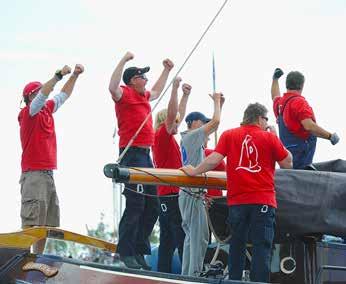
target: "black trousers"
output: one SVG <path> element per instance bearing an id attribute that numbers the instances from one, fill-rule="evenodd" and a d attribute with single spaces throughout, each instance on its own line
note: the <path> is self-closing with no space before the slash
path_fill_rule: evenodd
<path id="1" fill-rule="evenodd" d="M 156 186 L 137 184 L 125 184 L 125 188 L 123 192 L 126 198 L 126 206 L 119 225 L 119 240 L 117 250 L 121 257 L 122 256 L 146 255 L 151 254 L 151 249 L 149 239 L 159 214 L 159 202 L 157 197 L 149 197 L 138 193 L 143 193 L 152 195 L 156 195 Z M 153 168 L 153 165 L 149 153 L 149 149 L 130 147 L 120 163 L 122 166 L 145 167 Z M 123 149 L 119 149 L 121 154 Z"/>
<path id="2" fill-rule="evenodd" d="M 178 252 L 181 263 L 182 261 L 183 250 L 185 234 L 182 228 L 181 222 L 182 224 L 181 214 L 179 209 L 178 198 L 178 194 L 174 197 L 170 197 L 160 196 L 160 213 L 159 217 L 160 225 L 160 243 L 158 253 L 158 271 L 161 272 L 171 273 L 173 255 L 176 248 L 178 249 Z"/>

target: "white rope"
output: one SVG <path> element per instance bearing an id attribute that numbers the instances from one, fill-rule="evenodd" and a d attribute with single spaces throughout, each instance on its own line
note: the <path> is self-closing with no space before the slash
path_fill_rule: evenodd
<path id="1" fill-rule="evenodd" d="M 179 69 L 160 97 L 156 103 L 153 107 L 151 111 L 146 117 L 136 132 L 130 140 L 124 150 L 121 154 L 116 162 L 116 163 L 120 163 L 122 159 L 135 140 L 139 133 L 142 129 L 150 117 L 151 117 L 152 113 L 156 108 L 161 101 L 167 91 L 174 81 L 174 80 L 179 74 L 198 46 L 215 21 L 216 19 L 223 9 L 228 1 L 229 0 L 225 0 L 221 7 L 220 7 L 218 11 L 205 30 L 202 35 L 192 49 L 180 68 Z"/>

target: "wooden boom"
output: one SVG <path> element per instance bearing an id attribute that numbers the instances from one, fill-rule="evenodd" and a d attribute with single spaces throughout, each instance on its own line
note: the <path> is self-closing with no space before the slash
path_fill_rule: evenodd
<path id="1" fill-rule="evenodd" d="M 98 248 L 114 252 L 116 251 L 116 245 L 99 239 L 87 236 L 82 235 L 61 229 L 53 227 L 32 227 L 24 230 L 12 233 L 4 233 L 0 234 L 0 247 L 16 248 L 27 249 L 32 245 L 41 239 L 50 238 L 56 239 L 76 242 L 82 244 L 93 246 Z"/>
<path id="2" fill-rule="evenodd" d="M 107 164 L 104 168 L 104 173 L 106 177 L 111 178 L 116 182 L 120 183 L 141 184 L 170 185 L 182 187 L 201 188 L 215 188 L 226 189 L 226 173 L 218 171 L 210 171 L 205 174 L 194 177 L 187 176 L 184 172 L 178 169 L 147 168 L 123 167 L 117 164 Z"/>

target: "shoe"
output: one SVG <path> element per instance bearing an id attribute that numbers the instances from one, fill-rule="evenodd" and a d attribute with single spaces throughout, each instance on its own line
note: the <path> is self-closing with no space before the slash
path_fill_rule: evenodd
<path id="1" fill-rule="evenodd" d="M 143 255 L 135 255 L 135 258 L 138 264 L 140 264 L 144 270 L 151 270 L 152 268 L 151 266 L 147 264 Z"/>
<path id="2" fill-rule="evenodd" d="M 135 260 L 137 259 L 133 256 L 123 256 L 125 257 L 120 257 L 120 260 L 124 263 L 127 268 L 136 269 L 140 269 L 143 267 Z"/>

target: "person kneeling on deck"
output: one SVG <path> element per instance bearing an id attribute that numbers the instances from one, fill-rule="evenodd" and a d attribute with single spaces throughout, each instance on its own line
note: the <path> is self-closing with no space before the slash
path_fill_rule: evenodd
<path id="1" fill-rule="evenodd" d="M 182 217 L 182 226 L 185 233 L 184 248 L 182 267 L 182 275 L 199 276 L 203 269 L 203 263 L 209 240 L 209 231 L 206 213 L 203 202 L 205 192 L 204 189 L 182 188 L 179 194 L 179 206 Z M 195 166 L 202 162 L 205 156 L 203 147 L 207 136 L 217 130 L 220 120 L 221 109 L 224 101 L 224 99 L 221 93 L 214 93 L 212 97 L 214 104 L 214 113 L 212 119 L 208 119 L 201 112 L 193 112 L 188 115 L 185 120 L 189 129 L 182 133 L 181 146 L 182 156 L 184 165 L 191 164 Z"/>
<path id="2" fill-rule="evenodd" d="M 269 281 L 271 250 L 274 232 L 276 200 L 274 182 L 275 161 L 279 164 L 281 168 L 292 168 L 292 156 L 275 134 L 274 130 L 267 125 L 267 109 L 258 103 L 248 105 L 244 113 L 244 117 L 240 127 L 228 130 L 222 134 L 214 152 L 195 168 L 191 166 L 187 166 L 181 169 L 188 175 L 193 176 L 212 170 L 224 157 L 227 157 L 227 201 L 229 208 L 228 222 L 231 228 L 232 236 L 230 240 L 229 257 L 229 279 L 234 280 L 241 280 L 245 264 L 245 258 L 246 244 L 248 240 L 252 242 L 253 248 L 250 277 L 251 281 L 265 282 Z"/>
<path id="3" fill-rule="evenodd" d="M 49 95 L 58 81 L 71 72 L 71 67 L 65 66 L 56 72 L 53 77 L 43 85 L 37 81 L 28 83 L 23 90 L 23 97 L 26 105 L 20 112 L 18 118 L 20 126 L 20 136 L 22 148 L 22 158 L 21 162 L 22 172 L 20 180 L 21 188 L 21 210 L 22 228 L 27 228 L 33 226 L 44 226 L 59 227 L 60 223 L 60 213 L 58 197 L 56 192 L 53 175 L 53 170 L 57 169 L 57 156 L 55 128 L 53 115 L 71 95 L 78 77 L 85 69 L 82 65 L 77 64 L 72 74 L 61 90 L 59 94 L 55 95 L 52 100 L 47 100 Z M 45 239 L 36 243 L 33 247 L 33 253 L 42 253 L 45 246 Z"/>
<path id="4" fill-rule="evenodd" d="M 279 128 L 279 135 L 282 142 L 291 152 L 293 156 L 293 169 L 303 169 L 308 166 L 313 162 L 313 157 L 316 149 L 317 137 L 330 140 L 331 144 L 334 145 L 339 142 L 339 136 L 335 133 L 328 132 L 317 124 L 313 110 L 304 97 L 301 95 L 303 90 L 305 79 L 303 74 L 297 71 L 293 71 L 288 74 L 286 78 L 286 85 L 287 91 L 281 98 L 278 80 L 283 75 L 283 71 L 279 67 L 274 71 L 271 89 L 271 94 L 273 102 L 273 107 Z"/>
<path id="5" fill-rule="evenodd" d="M 119 155 L 123 153 L 132 139 L 134 138 L 132 145 L 130 146 L 120 162 L 121 166 L 136 167 L 153 167 L 152 161 L 150 155 L 150 148 L 153 144 L 154 140 L 154 133 L 152 121 L 150 101 L 157 99 L 163 90 L 170 72 L 174 65 L 171 60 L 167 59 L 163 60 L 163 71 L 150 91 L 146 90 L 146 85 L 148 81 L 146 74 L 150 68 L 129 67 L 123 71 L 126 63 L 134 58 L 133 53 L 127 52 L 119 62 L 116 67 L 112 75 L 109 86 L 109 90 L 115 105 L 115 110 L 118 123 L 119 145 Z M 144 255 L 151 255 L 151 249 L 149 239 L 159 213 L 159 204 L 156 195 L 156 187 L 151 185 L 133 184 L 125 184 L 124 194 L 126 198 L 126 206 L 119 225 L 119 239 L 117 251 L 120 255 L 120 258 L 128 268 L 152 270 L 145 260 Z M 145 124 L 136 137 L 133 137 L 148 115 L 149 117 Z M 121 75 L 126 86 L 120 86 Z"/>
<path id="6" fill-rule="evenodd" d="M 191 86 L 187 84 L 182 85 L 183 94 L 178 107 L 178 89 L 180 84 L 181 78 L 177 77 L 173 83 L 170 100 L 168 105 L 168 109 L 163 109 L 157 113 L 155 121 L 155 138 L 153 148 L 153 153 L 154 163 L 157 168 L 173 168 L 178 169 L 182 167 L 182 161 L 179 146 L 175 139 L 174 135 L 178 133 L 178 128 L 185 115 L 187 101 L 191 90 Z M 175 249 L 178 249 L 180 259 L 182 262 L 183 251 L 183 247 L 185 235 L 181 225 L 182 221 L 178 203 L 178 199 L 179 187 L 173 186 L 158 186 L 157 191 L 159 196 L 161 209 L 159 214 L 160 230 L 160 243 L 158 251 L 158 272 L 172 273 L 172 260 Z"/>

